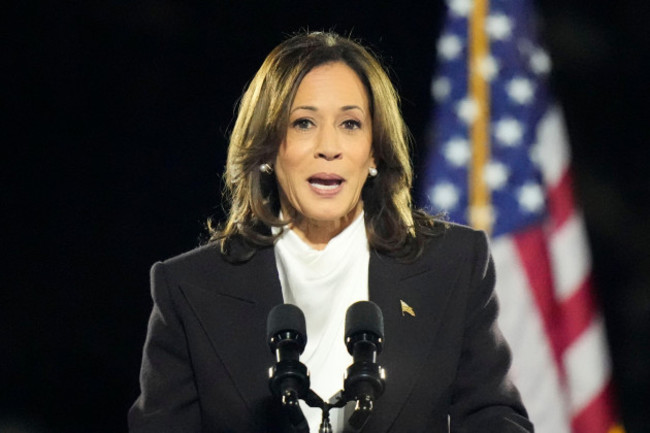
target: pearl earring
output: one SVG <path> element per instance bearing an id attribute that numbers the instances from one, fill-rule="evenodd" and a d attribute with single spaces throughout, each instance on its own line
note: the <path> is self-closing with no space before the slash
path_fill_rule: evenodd
<path id="1" fill-rule="evenodd" d="M 273 169 L 271 165 L 267 163 L 264 163 L 259 166 L 260 173 L 261 172 L 265 174 L 271 174 L 273 171 Z"/>
<path id="2" fill-rule="evenodd" d="M 374 177 L 378 175 L 378 170 L 374 167 L 369 167 L 368 172 L 369 170 L 369 175 L 370 177 Z"/>

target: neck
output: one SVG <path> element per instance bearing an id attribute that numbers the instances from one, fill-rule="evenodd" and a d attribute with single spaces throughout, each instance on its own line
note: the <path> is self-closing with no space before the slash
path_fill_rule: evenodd
<path id="1" fill-rule="evenodd" d="M 328 221 L 322 221 L 310 219 L 301 215 L 295 215 L 290 228 L 306 243 L 311 247 L 317 250 L 324 250 L 330 240 L 339 234 L 355 221 L 357 217 L 361 214 L 363 207 L 361 202 L 358 206 L 346 215 L 336 220 Z"/>

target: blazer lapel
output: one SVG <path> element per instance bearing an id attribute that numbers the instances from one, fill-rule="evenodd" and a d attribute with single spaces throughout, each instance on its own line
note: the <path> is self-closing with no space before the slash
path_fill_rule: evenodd
<path id="1" fill-rule="evenodd" d="M 378 357 L 378 362 L 386 369 L 386 390 L 384 395 L 379 398 L 364 431 L 381 432 L 389 430 L 418 381 L 419 377 L 418 372 L 427 361 L 427 357 L 440 324 L 440 320 L 458 272 L 459 267 L 445 266 L 441 263 L 450 263 L 449 256 L 442 260 L 420 260 L 414 264 L 401 264 L 394 259 L 372 251 L 369 268 L 369 289 L 370 299 L 380 307 L 384 316 L 385 342 L 383 351 Z M 414 316 L 402 310 L 402 301 L 413 309 Z"/>
<path id="2" fill-rule="evenodd" d="M 251 412 L 251 419 L 256 419 L 271 394 L 268 388 L 268 370 L 274 361 L 266 340 L 266 319 L 269 312 L 274 306 L 283 302 L 281 288 L 275 263 L 273 248 L 264 248 L 257 251 L 251 260 L 241 265 L 227 265 L 215 264 L 204 278 L 204 284 L 198 285 L 186 283 L 181 285 L 184 295 L 199 320 L 213 347 L 214 351 L 225 367 L 240 395 Z"/>

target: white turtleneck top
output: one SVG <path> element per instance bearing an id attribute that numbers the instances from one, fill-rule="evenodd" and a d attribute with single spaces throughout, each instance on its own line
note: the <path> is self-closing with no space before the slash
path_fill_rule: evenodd
<path id="1" fill-rule="evenodd" d="M 277 241 L 274 248 L 277 267 L 282 288 L 284 302 L 298 306 L 306 314 L 307 342 L 305 350 L 300 359 L 310 370 L 311 388 L 326 402 L 343 387 L 343 379 L 346 368 L 353 362 L 344 344 L 344 329 L 345 315 L 349 306 L 355 302 L 368 299 L 368 276 L 369 250 L 363 213 L 329 242 L 323 250 L 316 250 L 309 246 L 294 231 L 285 229 Z M 317 408 L 310 408 L 301 400 L 301 407 L 312 431 L 318 431 L 321 421 L 322 411 Z M 333 409 L 330 413 L 330 422 L 335 433 L 342 432 L 344 422 L 342 409 Z"/>

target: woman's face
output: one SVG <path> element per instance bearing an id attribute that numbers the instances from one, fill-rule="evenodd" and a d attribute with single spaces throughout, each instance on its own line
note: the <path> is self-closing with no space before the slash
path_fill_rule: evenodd
<path id="1" fill-rule="evenodd" d="M 291 108 L 285 139 L 281 142 L 275 164 L 276 175 L 279 183 L 282 207 L 285 214 L 293 209 L 309 223 L 349 222 L 360 214 L 363 205 L 360 199 L 362 189 L 368 175 L 368 169 L 375 166 L 371 148 L 372 140 L 372 127 L 368 96 L 362 83 L 354 71 L 341 61 L 322 65 L 311 70 L 304 78 L 298 88 Z"/>

